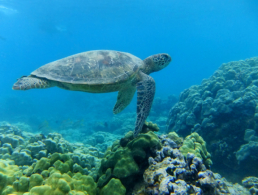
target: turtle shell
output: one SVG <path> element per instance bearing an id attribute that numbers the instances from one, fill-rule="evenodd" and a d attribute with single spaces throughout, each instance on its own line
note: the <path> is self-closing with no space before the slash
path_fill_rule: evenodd
<path id="1" fill-rule="evenodd" d="M 138 72 L 139 68 L 143 65 L 143 61 L 137 57 L 133 55 L 128 53 L 115 51 L 105 50 L 94 50 L 73 55 L 53 62 L 47 64 L 39 68 L 31 73 L 31 75 L 56 81 L 69 83 L 76 84 L 107 84 L 121 82 L 126 81 L 131 78 L 135 76 Z"/>

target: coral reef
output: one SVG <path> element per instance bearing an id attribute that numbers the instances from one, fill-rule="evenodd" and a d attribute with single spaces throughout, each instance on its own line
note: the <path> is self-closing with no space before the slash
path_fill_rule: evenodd
<path id="1" fill-rule="evenodd" d="M 200 158 L 191 153 L 188 153 L 186 159 L 184 156 L 178 149 L 177 144 L 166 136 L 162 136 L 161 139 L 163 146 L 160 150 L 156 150 L 156 157 L 149 157 L 149 166 L 144 173 L 144 180 L 146 184 L 144 190 L 147 195 L 177 194 L 195 194 L 199 195 L 224 194 L 232 194 L 237 195 L 250 194 L 247 189 L 237 184 L 233 185 L 228 182 L 224 179 L 218 174 L 215 174 L 211 171 L 207 169 Z M 134 194 L 141 194 L 142 192 L 137 192 Z"/>
<path id="2" fill-rule="evenodd" d="M 258 155 L 257 157 L 258 149 L 258 142 L 253 141 L 249 141 L 247 144 L 241 145 L 240 149 L 236 152 L 236 157 L 238 161 L 243 161 L 248 157 L 255 159 L 253 160 L 258 160 Z"/>
<path id="3" fill-rule="evenodd" d="M 204 79 L 201 84 L 193 86 L 183 91 L 180 95 L 179 102 L 174 105 L 170 110 L 169 117 L 167 122 L 169 131 L 174 131 L 182 136 L 186 136 L 192 132 L 198 132 L 205 140 L 211 144 L 207 146 L 213 157 L 213 169 L 237 181 L 241 181 L 243 177 L 253 174 L 258 174 L 258 168 L 250 168 L 250 164 L 257 164 L 258 156 L 254 157 L 251 155 L 244 155 L 240 154 L 243 149 L 251 154 L 254 148 L 255 143 L 240 147 L 250 141 L 258 142 L 254 137 L 248 141 L 244 138 L 246 130 L 251 130 L 253 135 L 258 132 L 258 75 L 257 71 L 258 63 L 258 58 L 251 58 L 249 59 L 233 62 L 225 63 L 208 79 Z M 237 175 L 234 175 L 236 169 L 238 171 Z M 235 157 L 234 153 L 238 154 Z"/>
<path id="4" fill-rule="evenodd" d="M 258 193 L 258 178 L 256 177 L 247 177 L 243 179 L 242 182 L 243 186 L 246 186 L 244 187 L 249 188 L 251 194 L 257 195 Z"/>
<path id="5" fill-rule="evenodd" d="M 88 147 L 92 146 L 97 148 L 101 150 L 100 151 L 104 153 L 108 147 L 109 145 L 110 147 L 113 143 L 113 142 L 122 137 L 122 135 L 110 134 L 112 133 L 106 132 L 98 131 L 93 133 L 89 136 L 85 137 L 85 139 L 81 142 L 84 143 L 86 147 L 87 145 Z"/>
<path id="6" fill-rule="evenodd" d="M 46 195 L 50 194 L 57 195 L 132 195 L 185 194 L 198 194 L 202 195 L 221 194 L 248 195 L 257 193 L 257 178 L 251 177 L 243 179 L 243 184 L 246 188 L 238 184 L 232 184 L 218 174 L 212 172 L 209 168 L 211 164 L 210 155 L 206 148 L 206 143 L 199 134 L 195 132 L 188 136 L 184 140 L 174 132 L 164 135 L 157 136 L 155 132 L 159 127 L 155 124 L 146 121 L 145 126 L 145 133 L 140 133 L 138 137 L 134 139 L 132 131 L 127 132 L 125 136 L 119 140 L 114 141 L 111 147 L 106 150 L 105 154 L 102 153 L 101 147 L 97 148 L 87 144 L 87 146 L 81 143 L 70 143 L 63 139 L 61 135 L 57 133 L 51 133 L 46 136 L 42 134 L 32 134 L 20 131 L 17 127 L 10 125 L 4 126 L 0 126 L 1 145 L 0 149 L 1 157 L 7 160 L 0 160 L 0 195 L 16 194 L 19 195 Z M 92 137 L 98 140 L 96 146 L 102 146 L 108 140 L 110 143 L 113 139 L 106 136 L 107 132 L 96 132 Z M 256 142 L 256 134 L 250 128 L 246 133 L 245 139 L 250 142 Z"/>
<path id="7" fill-rule="evenodd" d="M 178 101 L 178 97 L 174 95 L 170 95 L 166 98 L 156 97 L 153 102 L 152 108 L 150 116 L 152 117 L 163 116 L 167 116 L 168 112 L 169 114 L 169 109 Z"/>
<path id="8" fill-rule="evenodd" d="M 182 153 L 186 158 L 188 153 L 191 153 L 203 160 L 206 167 L 210 168 L 211 164 L 212 166 L 211 156 L 209 152 L 208 153 L 206 147 L 206 143 L 203 139 L 198 133 L 195 132 L 185 138 L 183 142 L 183 144 L 180 148 L 181 153 Z"/>
<path id="9" fill-rule="evenodd" d="M 21 171 L 20 171 L 18 166 L 16 165 L 11 165 L 14 164 L 14 163 L 3 160 L 0 160 L 0 194 L 7 194 L 9 186 L 16 180 L 16 177 L 18 177 L 22 175 Z"/>
<path id="10" fill-rule="evenodd" d="M 0 159 L 7 159 L 14 160 L 16 165 L 27 167 L 25 166 L 31 165 L 38 160 L 43 162 L 43 160 L 55 153 L 66 154 L 78 165 L 84 169 L 85 173 L 89 174 L 90 171 L 96 171 L 100 165 L 100 159 L 105 155 L 99 149 L 91 146 L 86 147 L 83 145 L 78 143 L 72 144 L 63 139 L 61 135 L 57 133 L 49 133 L 46 137 L 42 134 L 30 134 L 22 133 L 17 127 L 10 125 L 0 126 Z"/>
<path id="11" fill-rule="evenodd" d="M 172 140 L 176 143 L 178 147 L 181 147 L 183 143 L 184 139 L 182 137 L 178 137 L 180 136 L 175 132 L 171 132 L 167 134 L 167 137 Z"/>
<path id="12" fill-rule="evenodd" d="M 104 186 L 101 190 L 100 195 L 125 195 L 126 191 L 126 188 L 124 187 L 119 179 L 116 179 L 112 178 L 108 183 L 108 184 Z"/>
<path id="13" fill-rule="evenodd" d="M 150 122 L 145 121 L 145 122 L 142 129 L 141 133 L 145 133 L 149 131 L 151 131 L 158 132 L 159 130 L 159 129 L 158 125 L 150 121 Z"/>
<path id="14" fill-rule="evenodd" d="M 1 194 L 3 195 L 12 193 L 13 194 L 24 194 L 28 195 L 41 194 L 69 194 L 67 193 L 73 194 L 80 193 L 84 195 L 96 195 L 97 191 L 97 185 L 94 181 L 93 177 L 87 175 L 84 169 L 75 163 L 74 164 L 73 160 L 66 154 L 55 153 L 47 158 L 44 157 L 22 171 L 17 165 L 10 165 L 6 162 L 0 162 L 0 166 L 1 170 L 0 176 L 1 180 L 0 185 Z"/>
<path id="15" fill-rule="evenodd" d="M 73 151 L 73 148 L 69 143 L 63 139 L 61 135 L 56 133 L 51 133 L 46 137 L 41 134 L 34 135 L 28 134 L 30 135 L 24 135 L 20 132 L 19 135 L 14 134 L 17 133 L 10 130 L 17 127 L 12 126 L 8 126 L 8 129 L 5 125 L 5 130 L 0 133 L 0 142 L 1 146 L 0 154 L 0 158 L 6 159 L 10 159 L 14 160 L 16 165 L 30 165 L 33 163 L 33 159 L 40 159 L 41 157 L 45 157 L 49 154 L 56 152 L 65 153 Z"/>
<path id="16" fill-rule="evenodd" d="M 133 136 L 132 132 L 130 132 L 124 137 L 128 137 L 127 142 L 125 142 L 124 147 L 121 146 L 119 141 L 114 142 L 111 148 L 106 151 L 104 159 L 102 159 L 100 168 L 99 173 L 98 186 L 101 187 L 110 181 L 110 179 L 115 178 L 119 179 L 126 188 L 126 189 L 130 189 L 134 184 L 137 180 L 141 179 L 140 175 L 141 176 L 148 165 L 147 160 L 151 153 L 153 148 L 160 148 L 161 146 L 159 139 L 157 135 L 151 131 L 147 132 L 149 133 L 141 134 L 136 138 L 134 139 L 129 138 Z"/>

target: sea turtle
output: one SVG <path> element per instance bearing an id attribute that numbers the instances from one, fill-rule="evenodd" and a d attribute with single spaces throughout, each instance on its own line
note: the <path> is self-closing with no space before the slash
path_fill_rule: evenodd
<path id="1" fill-rule="evenodd" d="M 154 97 L 155 91 L 155 82 L 153 78 L 149 76 L 150 73 L 158 71 L 166 67 L 171 61 L 171 57 L 167 54 L 162 53 L 162 54 L 153 55 L 143 60 L 129 53 L 109 50 L 94 50 L 92 51 L 84 52 L 67 57 L 47 64 L 35 70 L 28 76 L 23 76 L 13 85 L 12 89 L 17 90 L 26 90 L 35 88 L 42 89 L 56 86 L 66 90 L 81 91 L 95 93 L 102 93 L 118 91 L 117 101 L 113 110 L 114 114 L 121 112 L 131 101 L 137 88 L 137 117 L 135 127 L 134 136 L 136 137 L 141 130 L 146 119 L 149 114 Z"/>

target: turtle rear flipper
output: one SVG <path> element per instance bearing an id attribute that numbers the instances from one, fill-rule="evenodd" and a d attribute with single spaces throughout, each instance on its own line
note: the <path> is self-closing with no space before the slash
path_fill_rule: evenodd
<path id="1" fill-rule="evenodd" d="M 14 90 L 27 90 L 36 88 L 40 88 L 39 89 L 52 87 L 54 86 L 52 82 L 45 79 L 42 79 L 34 77 L 28 77 L 24 76 L 19 79 L 18 79 L 16 83 L 15 82 L 12 88 Z"/>
<path id="2" fill-rule="evenodd" d="M 137 136 L 141 131 L 144 123 L 148 116 L 151 109 L 151 108 L 155 93 L 155 82 L 153 78 L 143 73 L 140 73 L 141 77 L 142 77 L 142 81 L 138 82 L 137 85 L 137 116 L 135 128 L 134 133 L 134 137 L 138 137 Z"/>
<path id="3" fill-rule="evenodd" d="M 129 86 L 125 88 L 124 88 L 118 92 L 117 101 L 113 109 L 113 113 L 116 114 L 120 113 L 123 110 L 129 105 L 135 93 L 136 89 L 136 87 L 134 86 Z"/>

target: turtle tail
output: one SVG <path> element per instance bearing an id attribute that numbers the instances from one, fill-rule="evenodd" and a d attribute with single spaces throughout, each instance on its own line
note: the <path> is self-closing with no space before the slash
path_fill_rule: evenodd
<path id="1" fill-rule="evenodd" d="M 53 86 L 50 81 L 47 80 L 29 76 L 28 77 L 24 76 L 19 79 L 18 79 L 16 83 L 15 82 L 12 88 L 14 90 L 25 90 L 34 89 L 39 89 L 53 87 Z"/>

